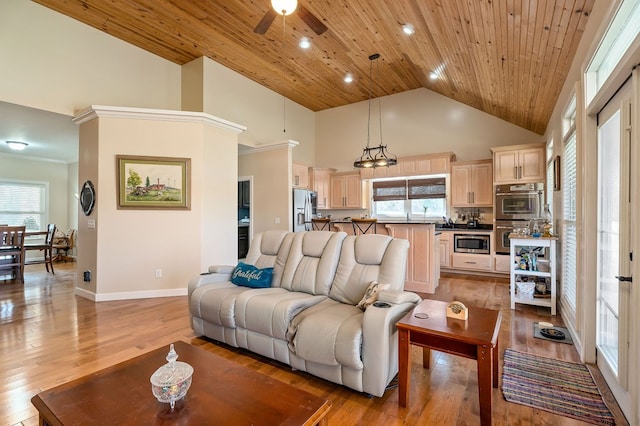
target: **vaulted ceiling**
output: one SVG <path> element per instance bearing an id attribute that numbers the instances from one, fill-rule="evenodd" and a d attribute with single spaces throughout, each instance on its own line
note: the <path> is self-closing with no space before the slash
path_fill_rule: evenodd
<path id="1" fill-rule="evenodd" d="M 373 96 L 383 96 L 423 87 L 537 133 L 543 134 L 558 97 L 595 0 L 345 0 L 300 0 L 298 10 L 285 18 L 278 15 L 264 35 L 253 31 L 271 7 L 270 0 L 33 0 L 39 3 L 180 65 L 203 55 L 314 111 L 318 111 L 365 100 L 370 96 L 370 55 L 378 52 L 381 56 L 374 69 Z M 303 19 L 305 10 L 317 17 L 328 29 L 319 36 Z M 313 45 L 307 50 L 298 47 L 298 39 L 308 37 Z M 416 34 L 406 36 L 401 29 L 406 22 L 413 25 Z M 342 80 L 348 72 L 355 80 L 349 85 Z M 431 72 L 440 74 L 435 81 L 429 78 Z"/>

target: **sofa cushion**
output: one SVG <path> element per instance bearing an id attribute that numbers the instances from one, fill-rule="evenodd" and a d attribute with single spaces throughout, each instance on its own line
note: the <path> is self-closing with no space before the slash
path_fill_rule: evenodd
<path id="1" fill-rule="evenodd" d="M 284 268 L 280 283 L 281 287 L 291 291 L 303 292 L 316 295 L 328 295 L 331 284 L 334 278 L 342 243 L 346 236 L 345 232 L 315 231 L 296 232 Z"/>
<path id="2" fill-rule="evenodd" d="M 288 330 L 289 347 L 292 352 L 304 360 L 327 365 L 340 365 L 358 370 L 363 368 L 362 357 L 362 331 L 363 311 L 352 305 L 342 304 L 328 298 L 321 303 L 302 312 L 292 322 Z"/>
<path id="3" fill-rule="evenodd" d="M 273 272 L 273 268 L 258 268 L 253 265 L 246 264 L 242 262 L 239 262 L 231 276 L 231 282 L 236 285 L 254 288 L 267 288 L 271 286 Z"/>
<path id="4" fill-rule="evenodd" d="M 235 314 L 238 327 L 285 341 L 287 330 L 293 318 L 301 311 L 326 299 L 326 296 L 318 295 L 311 295 L 307 293 L 288 291 L 281 288 L 254 289 L 249 292 L 245 292 L 238 295 L 235 305 Z"/>
<path id="5" fill-rule="evenodd" d="M 347 304 L 356 305 L 363 297 L 367 288 L 372 281 L 376 281 L 389 284 L 389 290 L 402 290 L 404 286 L 404 280 L 407 262 L 407 253 L 408 241 L 377 234 L 368 234 L 357 236 L 349 236 L 343 242 L 338 266 L 329 296 L 333 299 Z"/>
<path id="6" fill-rule="evenodd" d="M 189 299 L 190 310 L 191 314 L 204 320 L 214 324 L 230 328 L 236 328 L 235 311 L 235 300 L 238 295 L 246 291 L 253 291 L 249 288 L 236 286 L 228 282 L 210 284 L 196 288 L 192 293 Z"/>

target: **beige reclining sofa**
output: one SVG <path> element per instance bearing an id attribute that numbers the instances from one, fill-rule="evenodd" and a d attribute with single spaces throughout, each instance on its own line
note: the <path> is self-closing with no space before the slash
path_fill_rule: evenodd
<path id="1" fill-rule="evenodd" d="M 382 235 L 347 236 L 345 232 L 312 231 L 295 233 L 275 230 L 256 235 L 251 244 L 245 263 L 261 268 L 273 268 L 271 286 L 267 288 L 253 288 L 235 285 L 230 281 L 234 266 L 210 266 L 209 272 L 193 278 L 189 284 L 189 306 L 192 327 L 197 334 L 260 354 L 322 378 L 374 396 L 382 396 L 387 386 L 397 373 L 398 367 L 396 322 L 422 300 L 414 293 L 403 291 L 409 241 Z M 389 286 L 377 294 L 377 302 L 386 302 L 385 307 L 369 305 L 364 310 L 357 306 L 373 282 Z"/>

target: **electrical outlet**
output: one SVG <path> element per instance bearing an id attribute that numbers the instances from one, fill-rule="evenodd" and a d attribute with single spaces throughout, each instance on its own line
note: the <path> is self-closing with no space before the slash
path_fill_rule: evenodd
<path id="1" fill-rule="evenodd" d="M 280 217 L 275 217 L 275 224 L 279 224 L 280 222 Z"/>
<path id="2" fill-rule="evenodd" d="M 485 219 L 485 215 L 484 213 L 480 213 L 479 215 L 479 219 Z"/>
<path id="3" fill-rule="evenodd" d="M 160 269 L 156 269 L 155 272 L 155 277 L 157 278 L 161 278 L 162 276 L 162 270 Z"/>
<path id="4" fill-rule="evenodd" d="M 91 280 L 91 271 L 88 270 L 83 272 L 83 281 L 86 282 L 90 282 Z"/>

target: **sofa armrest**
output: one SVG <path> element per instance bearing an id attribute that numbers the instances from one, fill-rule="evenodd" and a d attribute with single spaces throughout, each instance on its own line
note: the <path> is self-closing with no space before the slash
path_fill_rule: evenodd
<path id="1" fill-rule="evenodd" d="M 422 300 L 415 293 L 396 291 L 388 292 L 381 292 L 379 296 L 385 293 L 405 293 L 406 295 L 397 294 L 396 300 L 405 298 L 409 300 L 398 303 L 388 302 L 392 306 L 384 307 L 368 306 L 364 313 L 363 322 L 363 350 L 362 354 L 364 367 L 363 382 L 364 389 L 369 389 L 370 394 L 381 397 L 387 385 L 398 372 L 398 336 L 396 324 L 401 318 L 415 307 Z"/>
<path id="2" fill-rule="evenodd" d="M 188 286 L 188 295 L 191 296 L 192 292 L 197 288 L 203 285 L 220 282 L 224 282 L 231 281 L 232 272 L 235 267 L 232 266 L 228 267 L 225 265 L 216 265 L 209 267 L 209 272 L 206 272 L 194 277 L 189 281 Z M 221 272 L 213 272 L 212 269 L 215 271 L 219 270 Z M 227 272 L 228 268 L 231 268 L 231 270 Z"/>
<path id="3" fill-rule="evenodd" d="M 229 265 L 211 265 L 213 266 L 209 266 L 208 271 L 210 273 L 216 273 L 231 274 L 237 266 Z"/>
<path id="4" fill-rule="evenodd" d="M 417 294 L 410 292 L 406 291 L 388 290 L 382 290 L 378 295 L 378 300 L 392 304 L 411 303 L 415 304 L 420 303 L 421 299 Z"/>

